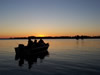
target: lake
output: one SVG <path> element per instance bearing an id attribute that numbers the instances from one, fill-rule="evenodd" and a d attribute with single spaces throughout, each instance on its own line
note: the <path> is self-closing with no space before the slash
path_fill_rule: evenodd
<path id="1" fill-rule="evenodd" d="M 33 62 L 30 63 L 31 64 L 31 68 L 29 69 L 29 62 L 26 60 L 25 59 L 22 65 L 19 65 L 19 60 L 15 60 L 16 55 L 15 52 L 15 47 L 19 46 L 17 45 L 19 44 L 23 44 L 27 45 L 27 40 L 0 40 L 0 75 L 100 75 L 100 39 L 88 39 L 84 40 L 66 39 L 46 39 L 43 41 L 48 42 L 49 42 L 50 45 L 48 49 L 48 53 L 46 56 L 45 54 L 43 58 L 38 58 L 36 59 L 32 58 Z"/>

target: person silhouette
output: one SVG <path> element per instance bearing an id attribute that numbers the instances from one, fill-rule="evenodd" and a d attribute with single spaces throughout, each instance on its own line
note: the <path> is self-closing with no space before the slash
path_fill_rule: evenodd
<path id="1" fill-rule="evenodd" d="M 41 38 L 38 42 L 39 46 L 44 45 L 45 44 L 43 40 Z"/>
<path id="2" fill-rule="evenodd" d="M 40 39 L 38 43 L 42 44 L 43 43 L 45 42 L 41 39 Z"/>
<path id="3" fill-rule="evenodd" d="M 36 44 L 37 44 L 37 40 L 35 39 L 33 43 Z"/>
<path id="4" fill-rule="evenodd" d="M 28 45 L 26 46 L 31 47 L 32 47 L 33 43 L 34 44 L 32 40 L 30 39 L 32 38 L 28 38 Z"/>

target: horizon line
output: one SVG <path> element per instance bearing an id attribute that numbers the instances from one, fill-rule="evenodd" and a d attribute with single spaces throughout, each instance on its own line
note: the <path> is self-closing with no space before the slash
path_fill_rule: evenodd
<path id="1" fill-rule="evenodd" d="M 31 38 L 76 38 L 74 37 L 82 38 L 80 37 L 84 38 L 87 37 L 92 38 L 99 37 L 100 39 L 100 35 L 93 36 L 85 35 L 78 35 L 70 36 L 66 36 L 62 35 L 64 36 L 41 36 L 43 37 L 39 36 L 28 36 L 22 37 L 24 36 L 14 37 L 1 37 L 0 39 L 18 39 L 16 38 L 20 39 L 18 38 L 22 39 L 20 38 L 24 39 L 25 37 L 25 39 L 30 37 Z"/>

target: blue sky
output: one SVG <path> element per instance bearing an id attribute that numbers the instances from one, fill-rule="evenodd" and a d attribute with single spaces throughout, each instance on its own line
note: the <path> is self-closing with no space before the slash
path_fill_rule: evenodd
<path id="1" fill-rule="evenodd" d="M 21 36 L 38 35 L 49 35 L 53 36 L 60 35 L 78 35 L 76 34 L 83 35 L 100 35 L 100 0 L 0 0 L 0 31 L 1 29 L 0 36 L 3 37 Z"/>

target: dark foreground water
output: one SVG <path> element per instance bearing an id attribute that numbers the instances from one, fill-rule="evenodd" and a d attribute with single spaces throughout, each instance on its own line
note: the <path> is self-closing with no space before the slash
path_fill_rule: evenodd
<path id="1" fill-rule="evenodd" d="M 19 46 L 17 45 L 21 43 L 26 45 L 27 44 L 27 40 L 0 40 L 0 75 L 100 75 L 100 40 L 95 39 L 87 40 L 72 40 L 66 39 L 58 40 L 53 40 L 49 39 L 51 40 L 45 40 L 45 42 L 49 42 L 50 43 L 50 47 L 49 47 L 47 55 L 44 54 L 44 56 L 40 58 L 38 56 L 37 60 L 36 58 L 32 58 L 33 62 L 29 63 L 26 59 L 23 64 L 24 65 L 20 65 L 19 62 L 21 60 L 15 60 L 15 52 L 14 47 Z M 31 69 L 27 69 L 29 68 L 29 64 L 31 64 Z"/>

